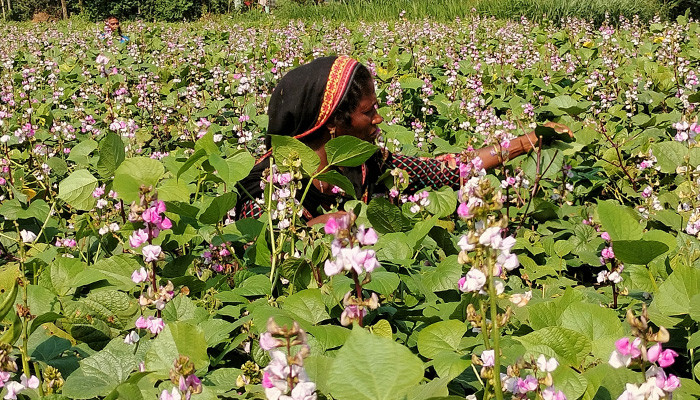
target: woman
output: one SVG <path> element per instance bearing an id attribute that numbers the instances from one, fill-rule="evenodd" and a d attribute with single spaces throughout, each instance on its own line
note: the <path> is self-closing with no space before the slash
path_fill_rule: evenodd
<path id="1" fill-rule="evenodd" d="M 122 32 L 119 19 L 115 16 L 109 16 L 104 20 L 105 26 L 105 31 L 110 34 L 102 34 L 101 37 L 105 39 L 114 35 L 118 35 L 120 43 L 123 43 L 129 40 L 129 38 L 123 35 Z"/>
<path id="2" fill-rule="evenodd" d="M 373 143 L 379 135 L 378 125 L 384 120 L 377 112 L 378 107 L 373 78 L 367 68 L 355 60 L 342 56 L 320 58 L 290 71 L 282 78 L 272 94 L 268 108 L 269 123 L 268 134 L 291 136 L 305 143 L 319 156 L 321 169 L 328 165 L 325 144 L 334 137 L 349 135 Z M 411 193 L 426 187 L 459 186 L 459 171 L 455 168 L 449 168 L 436 159 L 424 159 L 379 151 L 362 166 L 357 168 L 344 168 L 339 171 L 352 182 L 359 197 L 366 201 L 374 194 L 386 193 L 388 189 L 375 182 L 385 171 L 399 168 L 407 171 L 410 182 L 406 192 Z M 305 218 L 311 223 L 323 222 L 328 216 L 323 213 L 346 199 L 334 193 L 333 186 L 315 179 L 303 203 Z M 258 199 L 262 197 L 263 190 L 260 186 L 264 171 L 271 166 L 268 152 L 241 183 L 251 197 Z M 532 132 L 512 140 L 508 151 L 511 159 L 531 150 L 537 141 L 536 135 Z M 237 214 L 240 218 L 260 216 L 263 211 L 257 202 L 243 194 L 237 206 Z M 486 147 L 476 151 L 486 169 L 500 165 L 501 161 L 498 156 L 492 154 L 493 147 Z M 571 134 L 564 125 L 548 123 L 558 133 Z M 269 135 L 267 142 L 270 149 Z"/>

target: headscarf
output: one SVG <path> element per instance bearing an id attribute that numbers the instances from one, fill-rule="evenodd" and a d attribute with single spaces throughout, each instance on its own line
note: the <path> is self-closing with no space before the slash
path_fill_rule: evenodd
<path id="1" fill-rule="evenodd" d="M 299 139 L 307 138 L 326 124 L 345 96 L 356 72 L 361 65 L 357 60 L 344 56 L 330 56 L 316 59 L 309 63 L 298 67 L 285 74 L 272 93 L 268 107 L 268 135 L 266 139 L 267 148 L 271 148 L 270 135 L 278 135 L 289 136 Z M 270 149 L 256 164 L 249 176 L 241 180 L 241 185 L 254 198 L 260 198 L 263 192 L 260 186 L 263 171 L 270 166 L 267 160 L 271 152 Z M 330 197 L 312 189 L 307 196 L 308 204 L 319 204 L 324 196 Z M 239 196 L 239 205 L 249 199 L 247 194 L 243 193 Z"/>
<path id="2" fill-rule="evenodd" d="M 360 64 L 354 59 L 343 56 L 338 57 L 332 56 L 317 59 L 290 71 L 282 78 L 272 93 L 268 108 L 268 135 L 280 135 L 291 136 L 297 139 L 308 137 L 328 122 L 329 118 L 343 99 Z M 268 148 L 270 147 L 268 136 Z"/>

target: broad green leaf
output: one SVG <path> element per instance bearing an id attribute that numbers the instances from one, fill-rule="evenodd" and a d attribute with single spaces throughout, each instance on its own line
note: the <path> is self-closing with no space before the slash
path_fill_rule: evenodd
<path id="1" fill-rule="evenodd" d="M 216 224 L 222 221 L 224 216 L 232 209 L 235 207 L 237 197 L 235 192 L 228 192 L 214 198 L 206 209 L 199 217 L 200 222 L 204 224 Z"/>
<path id="2" fill-rule="evenodd" d="M 92 194 L 98 183 L 97 179 L 86 169 L 82 169 L 73 172 L 65 179 L 59 183 L 59 193 L 58 197 L 66 202 L 70 206 L 79 210 L 89 210 L 93 208 L 96 201 Z"/>
<path id="3" fill-rule="evenodd" d="M 330 315 L 327 313 L 320 289 L 306 289 L 289 296 L 284 302 L 283 309 L 315 325 L 327 319 L 330 319 Z"/>
<path id="4" fill-rule="evenodd" d="M 424 80 L 408 75 L 402 75 L 398 81 L 402 89 L 418 89 L 422 88 L 425 84 Z"/>
<path id="5" fill-rule="evenodd" d="M 582 376 L 587 380 L 587 387 L 582 399 L 586 400 L 601 399 L 617 399 L 625 389 L 625 385 L 628 383 L 640 384 L 640 373 L 628 368 L 614 368 L 606 362 L 593 367 L 583 372 Z"/>
<path id="6" fill-rule="evenodd" d="M 322 346 L 322 350 L 324 351 L 340 347 L 345 343 L 351 332 L 351 330 L 341 326 L 335 325 L 318 325 L 308 327 L 308 333 L 315 337 L 318 344 Z"/>
<path id="7" fill-rule="evenodd" d="M 92 152 L 98 148 L 98 143 L 92 139 L 88 139 L 80 142 L 72 148 L 67 160 L 75 162 L 78 166 L 87 166 L 89 163 L 89 156 Z"/>
<path id="8" fill-rule="evenodd" d="M 360 166 L 378 150 L 377 146 L 373 144 L 349 135 L 344 135 L 333 139 L 326 143 L 325 147 L 329 165 L 333 166 L 352 167 Z"/>
<path id="9" fill-rule="evenodd" d="M 311 380 L 316 383 L 317 391 L 324 394 L 328 394 L 331 389 L 328 382 L 329 375 L 333 361 L 332 357 L 321 355 L 311 355 L 304 360 L 304 367 Z"/>
<path id="10" fill-rule="evenodd" d="M 551 355 L 546 352 L 553 353 L 562 366 L 580 366 L 583 360 L 591 351 L 591 341 L 583 334 L 573 330 L 560 327 L 545 327 L 521 337 L 515 337 L 513 338 L 521 342 L 526 349 L 534 355 L 541 354 Z"/>
<path id="11" fill-rule="evenodd" d="M 97 165 L 97 172 L 104 178 L 109 178 L 113 175 L 117 168 L 125 158 L 124 144 L 120 136 L 112 132 L 108 132 L 99 144 L 99 159 Z"/>
<path id="12" fill-rule="evenodd" d="M 641 240 L 617 240 L 612 243 L 615 256 L 617 259 L 624 263 L 643 265 L 647 264 L 660 255 L 665 253 L 669 250 L 669 246 L 659 241 Z"/>
<path id="13" fill-rule="evenodd" d="M 450 187 L 443 187 L 436 191 L 431 191 L 428 198 L 431 202 L 425 207 L 429 212 L 435 215 L 439 218 L 445 217 L 453 214 L 457 206 L 457 197 L 454 192 Z"/>
<path id="14" fill-rule="evenodd" d="M 39 284 L 44 287 L 54 292 L 56 295 L 63 296 L 73 292 L 76 288 L 74 284 L 75 278 L 86 269 L 87 265 L 79 259 L 62 257 L 54 259 L 54 262 L 49 265 L 48 270 L 40 275 Z"/>
<path id="15" fill-rule="evenodd" d="M 138 359 L 131 353 L 124 351 L 118 351 L 113 348 L 106 348 L 79 362 L 81 367 L 66 379 L 62 394 L 70 398 L 81 399 L 87 399 L 99 396 L 106 396 L 121 383 L 127 380 L 130 374 L 138 366 Z"/>
<path id="16" fill-rule="evenodd" d="M 135 256 L 126 254 L 120 254 L 107 258 L 103 258 L 90 267 L 92 269 L 101 272 L 109 283 L 118 289 L 128 291 L 137 286 L 138 285 L 131 280 L 131 274 L 142 266 Z"/>
<path id="17" fill-rule="evenodd" d="M 385 198 L 376 198 L 371 200 L 367 208 L 367 217 L 374 228 L 376 230 L 380 233 L 398 232 L 402 230 L 405 224 L 404 218 L 402 212 L 396 205 L 392 204 Z"/>
<path id="18" fill-rule="evenodd" d="M 665 326 L 669 328 L 680 322 L 680 317 L 690 312 L 691 299 L 700 293 L 700 269 L 683 265 L 679 265 L 669 277 L 662 283 L 649 308 L 649 314 L 652 320 L 657 324 Z"/>
<path id="19" fill-rule="evenodd" d="M 317 154 L 310 148 L 298 140 L 291 137 L 274 135 L 271 135 L 272 149 L 276 164 L 280 167 L 284 165 L 291 165 L 293 159 L 301 162 L 301 166 L 304 172 L 309 176 L 315 174 L 318 169 L 320 164 L 320 160 Z"/>
<path id="20" fill-rule="evenodd" d="M 464 322 L 456 320 L 448 320 L 432 324 L 421 330 L 418 335 L 417 344 L 419 353 L 427 358 L 433 358 L 442 351 L 457 351 L 462 336 L 466 333 L 467 327 Z"/>
<path id="21" fill-rule="evenodd" d="M 371 274 L 371 281 L 367 284 L 362 287 L 366 289 L 374 291 L 378 293 L 387 297 L 391 295 L 397 288 L 400 283 L 400 279 L 398 274 L 392 272 L 382 271 L 378 271 Z"/>
<path id="22" fill-rule="evenodd" d="M 380 261 L 401 262 L 401 260 L 410 260 L 413 253 L 412 248 L 412 244 L 405 233 L 401 232 L 393 232 L 380 236 L 375 246 L 377 257 Z"/>
<path id="23" fill-rule="evenodd" d="M 319 180 L 338 187 L 344 191 L 348 195 L 354 198 L 356 195 L 354 187 L 350 180 L 339 172 L 334 170 L 330 170 L 317 176 L 318 181 Z"/>
<path id="24" fill-rule="evenodd" d="M 567 399 L 578 399 L 585 393 L 588 385 L 586 378 L 579 373 L 568 367 L 558 367 L 552 374 L 553 380 L 555 384 L 555 389 L 563 391 Z"/>
<path id="25" fill-rule="evenodd" d="M 240 285 L 232 290 L 235 294 L 242 296 L 262 296 L 271 294 L 271 283 L 269 278 L 264 275 L 253 275 L 252 277 L 248 278 Z"/>
<path id="26" fill-rule="evenodd" d="M 689 153 L 688 147 L 680 142 L 674 141 L 663 141 L 665 142 L 655 143 L 651 146 L 653 153 L 657 160 L 657 165 L 662 173 L 675 173 L 678 166 L 685 165 L 685 158 Z"/>
<path id="27" fill-rule="evenodd" d="M 644 222 L 640 222 L 636 212 L 629 207 L 618 205 L 615 201 L 608 200 L 598 202 L 597 213 L 602 225 L 602 229 L 608 232 L 613 242 L 619 240 L 638 240 L 642 238 L 644 227 Z"/>
<path id="28" fill-rule="evenodd" d="M 623 336 L 625 332 L 617 313 L 609 308 L 605 308 L 595 304 L 577 302 L 569 305 L 563 312 L 560 317 L 560 327 L 567 328 L 582 333 L 591 341 L 592 354 L 603 361 L 607 361 L 614 348 L 614 342 L 618 339 Z"/>
<path id="29" fill-rule="evenodd" d="M 446 378 L 435 378 L 428 382 L 429 383 L 422 384 L 412 390 L 408 395 L 407 400 L 423 400 L 434 399 L 440 397 L 449 396 L 449 391 L 447 386 L 450 382 L 450 380 Z"/>
<path id="30" fill-rule="evenodd" d="M 423 275 L 423 283 L 429 291 L 434 292 L 449 290 L 455 290 L 457 287 L 457 283 L 462 274 L 462 267 L 458 262 L 456 255 L 451 255 L 437 265 L 434 269 L 427 272 Z"/>
<path id="31" fill-rule="evenodd" d="M 207 344 L 204 333 L 201 328 L 189 324 L 184 322 L 167 323 L 165 327 L 152 342 L 151 346 L 147 353 L 145 358 L 146 370 L 155 372 L 154 377 L 162 379 L 168 379 L 170 370 L 176 358 L 180 355 L 188 356 L 198 370 L 206 367 L 209 363 L 209 358 L 207 354 Z"/>
<path id="32" fill-rule="evenodd" d="M 124 160 L 115 171 L 113 184 L 113 188 L 126 203 L 130 203 L 139 199 L 139 190 L 141 186 L 156 188 L 158 182 L 164 173 L 164 168 L 160 161 L 154 159 L 143 157 L 137 157 Z"/>
<path id="33" fill-rule="evenodd" d="M 359 327 L 355 327 L 345 344 L 337 353 L 336 357 L 332 362 L 328 379 L 330 394 L 337 400 L 386 400 L 399 398 L 414 389 L 422 379 L 424 372 L 423 363 L 406 347 L 389 339 L 370 334 Z"/>
<path id="34" fill-rule="evenodd" d="M 228 190 L 232 190 L 235 183 L 246 177 L 255 165 L 255 160 L 252 155 L 246 151 L 240 151 L 225 159 L 217 154 L 213 154 L 209 156 L 209 163 L 215 168 L 218 175 L 226 184 Z"/>
<path id="35" fill-rule="evenodd" d="M 463 373 L 471 364 L 471 358 L 468 356 L 462 355 L 450 350 L 444 350 L 435 354 L 431 362 L 437 374 L 440 378 L 453 379 Z"/>

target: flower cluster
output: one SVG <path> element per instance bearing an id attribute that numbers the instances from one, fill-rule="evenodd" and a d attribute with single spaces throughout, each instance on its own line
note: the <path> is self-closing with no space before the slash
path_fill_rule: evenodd
<path id="1" fill-rule="evenodd" d="M 162 331 L 165 327 L 164 322 L 161 318 L 150 316 L 144 318 L 144 316 L 140 316 L 135 323 L 136 328 L 150 331 L 154 335 L 156 335 Z M 133 339 L 133 336 L 130 338 Z"/>
<path id="2" fill-rule="evenodd" d="M 97 201 L 95 207 L 99 209 L 103 209 L 105 207 L 110 203 L 108 199 L 117 200 L 118 196 L 117 192 L 110 190 L 106 197 L 105 194 L 105 185 L 101 185 L 93 190 L 92 197 L 98 200 Z M 117 202 L 114 204 L 114 208 L 118 210 L 121 207 L 121 203 Z"/>
<path id="3" fill-rule="evenodd" d="M 375 268 L 379 266 L 374 250 L 368 249 L 364 249 L 363 246 L 373 245 L 377 242 L 378 238 L 376 231 L 372 228 L 366 228 L 362 225 L 356 228 L 354 227 L 355 215 L 350 212 L 339 218 L 330 217 L 324 226 L 325 234 L 335 235 L 331 245 L 332 260 L 326 260 L 324 267 L 324 271 L 327 276 L 331 276 L 336 275 L 345 271 L 353 271 L 358 275 L 364 272 L 371 273 Z"/>
<path id="4" fill-rule="evenodd" d="M 298 159 L 288 162 L 289 171 L 285 172 L 279 172 L 277 165 L 273 164 L 269 170 L 265 172 L 260 183 L 261 188 L 264 190 L 266 185 L 272 185 L 273 189 L 271 195 L 272 202 L 270 211 L 272 219 L 278 221 L 277 228 L 284 229 L 289 228 L 295 212 L 300 216 L 303 211 L 296 197 L 297 190 L 301 189 L 301 173 L 300 169 L 302 161 Z"/>
<path id="5" fill-rule="evenodd" d="M 429 195 L 428 191 L 422 191 L 411 195 L 408 195 L 405 199 L 406 202 L 412 203 L 410 207 L 410 212 L 414 213 L 414 214 L 418 213 L 430 204 Z"/>
<path id="6" fill-rule="evenodd" d="M 634 364 L 645 371 L 645 381 L 640 384 L 630 383 L 626 384 L 625 390 L 618 400 L 654 399 L 671 398 L 673 391 L 680 387 L 680 381 L 678 377 L 672 374 L 667 374 L 663 369 L 674 364 L 678 353 L 671 349 L 664 349 L 662 344 L 669 341 L 669 332 L 661 326 L 658 331 L 654 332 L 648 323 L 648 314 L 645 306 L 643 306 L 641 317 L 636 317 L 630 309 L 627 313 L 626 318 L 631 327 L 632 334 L 635 338 L 623 337 L 615 342 L 615 348 L 609 360 L 609 364 L 615 368 L 629 367 Z"/>
<path id="7" fill-rule="evenodd" d="M 696 142 L 695 138 L 700 132 L 700 124 L 696 123 L 689 124 L 685 121 L 680 121 L 682 122 L 673 123 L 672 126 L 676 131 L 674 138 L 676 141 L 683 142 L 688 142 L 690 145 Z"/>
<path id="8" fill-rule="evenodd" d="M 513 398 L 520 399 L 528 399 L 532 395 L 545 400 L 566 400 L 564 393 L 556 388 L 553 383 L 552 372 L 556 370 L 560 363 L 554 358 L 549 358 L 542 354 L 537 359 L 531 358 L 527 360 L 521 358 L 515 364 L 507 366 L 507 373 L 499 373 L 502 390 L 512 394 Z M 490 349 L 482 351 L 481 356 L 472 355 L 472 364 L 482 366 L 480 373 L 481 377 L 492 381 L 495 377 L 496 372 L 493 368 L 495 364 L 495 350 Z"/>
<path id="9" fill-rule="evenodd" d="M 193 394 L 198 394 L 202 392 L 202 385 L 201 381 L 195 374 L 195 366 L 187 356 L 180 355 L 175 361 L 173 367 L 169 372 L 170 380 L 175 386 L 171 391 L 164 389 L 161 393 L 160 400 L 180 400 L 182 399 L 189 400 Z"/>
<path id="10" fill-rule="evenodd" d="M 212 270 L 218 273 L 228 273 L 232 271 L 236 265 L 232 254 L 230 250 L 230 242 L 225 242 L 217 246 L 213 244 L 209 244 L 209 249 L 204 251 L 201 256 L 204 260 L 204 264 L 209 266 Z"/>
<path id="11" fill-rule="evenodd" d="M 267 325 L 267 331 L 260 335 L 260 347 L 264 350 L 269 351 L 271 362 L 263 369 L 262 385 L 265 390 L 265 394 L 268 400 L 316 400 L 316 384 L 310 380 L 303 367 L 303 360 L 309 355 L 310 350 L 306 340 L 306 334 L 295 321 L 291 328 L 285 326 L 281 327 L 275 323 L 274 318 L 269 318 Z M 300 349 L 292 355 L 292 348 Z M 281 348 L 287 351 L 278 350 Z"/>

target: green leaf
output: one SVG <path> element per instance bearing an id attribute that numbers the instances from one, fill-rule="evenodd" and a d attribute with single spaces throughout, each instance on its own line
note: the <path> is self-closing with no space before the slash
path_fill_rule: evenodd
<path id="1" fill-rule="evenodd" d="M 331 170 L 317 176 L 318 180 L 337 186 L 343 190 L 348 195 L 354 198 L 356 197 L 355 189 L 353 185 L 348 178 L 343 175 L 337 171 Z"/>
<path id="2" fill-rule="evenodd" d="M 263 296 L 271 294 L 271 283 L 269 278 L 264 275 L 253 275 L 245 280 L 237 287 L 232 290 L 232 292 L 238 295 L 243 296 Z"/>
<path id="3" fill-rule="evenodd" d="M 406 347 L 389 339 L 370 334 L 361 328 L 355 327 L 345 344 L 338 352 L 331 365 L 328 381 L 330 393 L 337 400 L 386 400 L 400 398 L 405 394 L 410 392 L 422 379 L 424 372 L 423 363 Z"/>
<path id="4" fill-rule="evenodd" d="M 560 367 L 551 373 L 555 384 L 555 389 L 563 391 L 567 399 L 578 399 L 584 394 L 588 386 L 588 382 L 584 376 L 570 368 L 566 367 Z"/>
<path id="5" fill-rule="evenodd" d="M 68 160 L 74 162 L 80 166 L 86 166 L 89 164 L 89 160 L 88 156 L 96 149 L 98 148 L 98 143 L 92 139 L 88 139 L 80 142 L 72 148 L 68 157 Z"/>
<path id="6" fill-rule="evenodd" d="M 433 367 L 440 378 L 445 378 L 451 380 L 463 373 L 471 364 L 471 360 L 468 356 L 464 356 L 452 351 L 441 351 L 436 354 L 433 359 L 432 362 Z"/>
<path id="7" fill-rule="evenodd" d="M 374 228 L 376 230 L 380 233 L 398 232 L 402 230 L 405 224 L 403 215 L 400 209 L 396 206 L 392 204 L 385 198 L 376 198 L 371 200 L 367 208 L 366 214 L 368 219 Z"/>
<path id="8" fill-rule="evenodd" d="M 379 271 L 371 273 L 371 281 L 367 284 L 363 286 L 365 289 L 374 291 L 378 293 L 387 297 L 394 293 L 400 283 L 400 279 L 398 274 L 392 272 L 382 271 Z"/>
<path id="9" fill-rule="evenodd" d="M 125 158 L 125 153 L 124 144 L 120 136 L 113 132 L 108 132 L 99 144 L 99 159 L 97 165 L 97 172 L 104 178 L 108 178 L 112 176 L 117 168 Z"/>
<path id="10" fill-rule="evenodd" d="M 310 148 L 298 140 L 291 137 L 275 135 L 271 135 L 272 149 L 276 164 L 280 166 L 287 164 L 291 165 L 294 159 L 301 161 L 301 165 L 304 172 L 309 176 L 314 175 L 318 169 L 320 164 L 320 160 L 317 154 Z"/>
<path id="11" fill-rule="evenodd" d="M 619 205 L 612 200 L 598 201 L 597 213 L 602 225 L 603 230 L 608 232 L 613 242 L 617 240 L 638 240 L 642 238 L 645 225 L 639 220 L 635 211 L 628 207 Z"/>
<path id="12" fill-rule="evenodd" d="M 349 135 L 345 135 L 332 139 L 326 143 L 325 147 L 329 165 L 334 166 L 353 167 L 362 165 L 366 161 L 377 151 L 378 147 L 373 144 Z"/>
<path id="13" fill-rule="evenodd" d="M 176 358 L 180 355 L 188 356 L 194 364 L 196 369 L 199 370 L 208 366 L 209 360 L 207 353 L 207 344 L 204 333 L 201 328 L 189 324 L 184 322 L 174 322 L 166 324 L 164 328 L 153 341 L 145 357 L 146 370 L 155 372 L 154 377 L 161 379 L 168 379 L 170 370 Z"/>
<path id="14" fill-rule="evenodd" d="M 596 304 L 577 302 L 569 305 L 563 312 L 560 317 L 560 327 L 567 328 L 582 333 L 591 341 L 591 347 L 593 355 L 606 362 L 614 348 L 614 342 L 625 334 L 624 329 L 616 312 L 608 308 L 604 308 Z"/>
<path id="15" fill-rule="evenodd" d="M 321 345 L 323 351 L 333 349 L 342 346 L 350 335 L 351 330 L 338 325 L 318 325 L 308 327 L 308 333 L 316 338 L 317 343 Z"/>
<path id="16" fill-rule="evenodd" d="M 673 272 L 660 286 L 649 308 L 649 314 L 652 321 L 659 325 L 670 327 L 676 325 L 680 320 L 678 316 L 689 314 L 690 310 L 691 299 L 700 293 L 700 269 L 683 265 L 678 265 Z"/>
<path id="17" fill-rule="evenodd" d="M 423 87 L 425 83 L 423 80 L 409 75 L 403 75 L 398 80 L 400 85 L 402 89 L 415 89 L 413 90 L 419 89 Z"/>
<path id="18" fill-rule="evenodd" d="M 689 153 L 688 147 L 680 142 L 674 141 L 666 141 L 652 144 L 651 148 L 657 160 L 657 165 L 662 173 L 675 173 L 678 166 L 685 165 L 685 158 Z"/>
<path id="19" fill-rule="evenodd" d="M 426 207 L 427 210 L 439 218 L 446 217 L 454 213 L 457 206 L 457 198 L 453 190 L 449 187 L 443 187 L 436 191 L 431 191 L 428 198 L 431 202 Z"/>
<path id="20" fill-rule="evenodd" d="M 164 168 L 160 161 L 154 159 L 143 157 L 137 157 L 124 160 L 115 171 L 113 187 L 118 194 L 126 203 L 130 203 L 139 199 L 139 190 L 141 186 L 157 188 L 157 184 L 164 173 Z"/>
<path id="21" fill-rule="evenodd" d="M 70 205 L 70 206 L 79 210 L 89 210 L 93 208 L 96 200 L 92 197 L 92 193 L 97 186 L 98 182 L 96 178 L 86 169 L 82 169 L 73 172 L 66 178 L 59 183 L 59 193 L 58 197 Z"/>
<path id="22" fill-rule="evenodd" d="M 216 224 L 222 221 L 224 216 L 232 209 L 235 208 L 237 196 L 235 192 L 227 192 L 213 199 L 212 201 L 203 213 L 199 217 L 200 222 L 204 224 Z"/>
<path id="23" fill-rule="evenodd" d="M 74 282 L 76 277 L 87 268 L 86 264 L 80 260 L 74 258 L 58 257 L 49 265 L 48 270 L 41 274 L 39 280 L 40 285 L 49 289 L 59 296 L 64 296 L 75 291 L 76 288 Z"/>
<path id="24" fill-rule="evenodd" d="M 216 170 L 217 175 L 227 184 L 227 189 L 231 190 L 235 183 L 248 176 L 255 164 L 255 158 L 246 151 L 241 151 L 234 154 L 225 160 L 217 154 L 210 155 L 209 160 L 210 163 Z"/>
<path id="25" fill-rule="evenodd" d="M 322 355 L 311 355 L 304 360 L 304 367 L 311 380 L 316 383 L 317 391 L 325 394 L 329 393 L 331 388 L 328 383 L 328 378 L 331 368 L 333 362 L 333 358 Z"/>
<path id="26" fill-rule="evenodd" d="M 118 351 L 117 349 L 108 347 L 81 361 L 80 368 L 68 377 L 65 382 L 63 389 L 63 395 L 76 399 L 87 399 L 99 396 L 106 396 L 121 383 L 127 380 L 131 372 L 137 367 L 138 359 L 132 354 L 127 351 Z"/>
<path id="27" fill-rule="evenodd" d="M 669 246 L 659 241 L 639 240 L 617 240 L 612 243 L 615 256 L 617 259 L 626 264 L 646 265 L 655 258 L 669 251 Z"/>
<path id="28" fill-rule="evenodd" d="M 119 254 L 109 258 L 105 258 L 98 261 L 89 268 L 100 272 L 111 285 L 120 290 L 129 291 L 138 285 L 131 280 L 131 274 L 142 266 L 135 256 L 127 254 Z"/>
<path id="29" fill-rule="evenodd" d="M 402 232 L 394 232 L 381 235 L 374 247 L 376 251 L 377 257 L 380 261 L 401 262 L 401 260 L 409 260 L 413 253 L 412 248 L 412 244 L 406 234 Z"/>
<path id="30" fill-rule="evenodd" d="M 569 329 L 558 327 L 545 327 L 521 337 L 514 337 L 514 339 L 520 341 L 527 350 L 534 355 L 543 354 L 550 356 L 555 356 L 562 366 L 580 366 L 583 360 L 591 351 L 591 341 L 581 333 Z"/>
<path id="31" fill-rule="evenodd" d="M 418 350 L 420 354 L 427 358 L 433 358 L 443 351 L 457 351 L 460 342 L 467 329 L 466 323 L 456 320 L 448 320 L 435 323 L 426 327 L 419 332 L 417 342 Z"/>
<path id="32" fill-rule="evenodd" d="M 325 320 L 330 319 L 330 315 L 327 313 L 320 289 L 306 289 L 289 296 L 284 302 L 283 309 L 297 316 L 298 317 L 315 325 Z"/>
<path id="33" fill-rule="evenodd" d="M 457 255 L 451 255 L 439 263 L 435 269 L 427 272 L 423 276 L 423 282 L 427 290 L 434 292 L 449 290 L 455 290 L 457 287 L 457 283 L 462 274 L 462 267 L 458 262 Z"/>
<path id="34" fill-rule="evenodd" d="M 423 400 L 434 399 L 437 397 L 449 396 L 449 391 L 447 386 L 450 380 L 445 378 L 432 379 L 432 380 L 425 384 L 422 384 L 412 390 L 407 397 L 408 400 Z"/>

